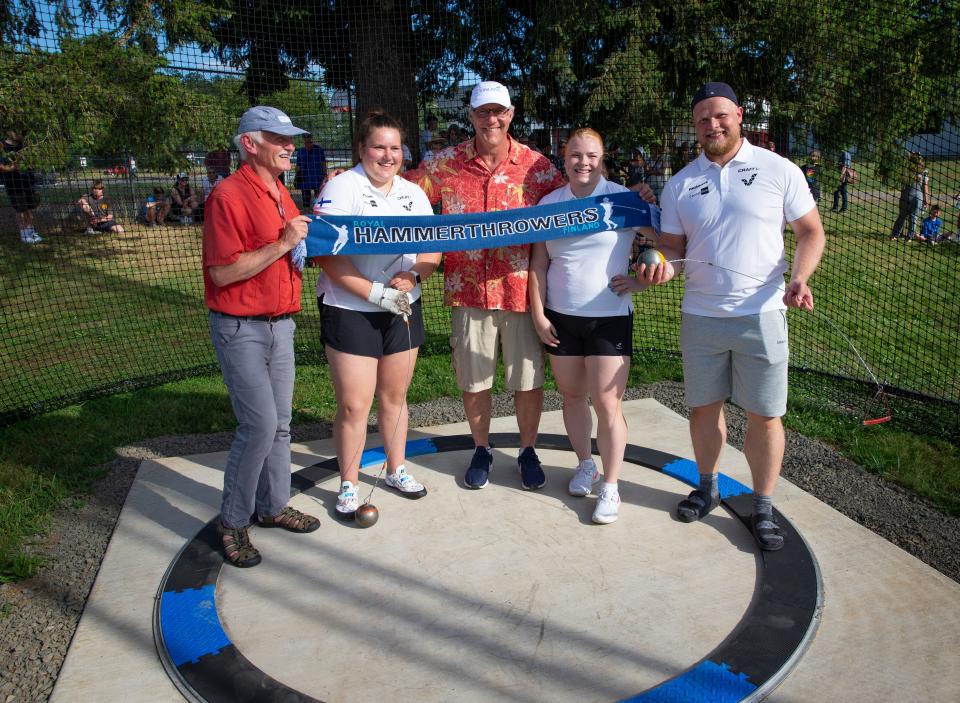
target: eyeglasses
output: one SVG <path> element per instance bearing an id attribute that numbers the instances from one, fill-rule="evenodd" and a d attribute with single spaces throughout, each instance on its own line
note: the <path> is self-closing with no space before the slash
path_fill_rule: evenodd
<path id="1" fill-rule="evenodd" d="M 475 115 L 481 119 L 485 119 L 491 116 L 497 117 L 497 118 L 501 117 L 513 108 L 496 107 L 498 108 L 478 108 L 473 111 Z"/>

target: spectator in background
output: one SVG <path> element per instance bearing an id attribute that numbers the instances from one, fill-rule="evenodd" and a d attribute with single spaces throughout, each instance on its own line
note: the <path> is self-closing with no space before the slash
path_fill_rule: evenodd
<path id="1" fill-rule="evenodd" d="M 165 198 L 163 189 L 159 187 L 154 187 L 151 195 L 147 196 L 141 209 L 140 214 L 140 219 L 149 226 L 159 226 L 162 221 L 160 214 L 163 209 Z"/>
<path id="2" fill-rule="evenodd" d="M 776 153 L 776 146 L 774 141 L 769 139 L 766 143 L 766 149 L 772 152 Z"/>
<path id="3" fill-rule="evenodd" d="M 652 144 L 650 151 L 650 158 L 647 164 L 647 173 L 648 177 L 647 181 L 659 201 L 664 187 L 670 174 L 670 166 L 668 158 L 660 144 Z"/>
<path id="4" fill-rule="evenodd" d="M 90 193 L 81 197 L 77 202 L 87 219 L 87 234 L 94 234 L 100 232 L 119 234 L 124 232 L 123 227 L 115 221 L 112 205 L 105 194 L 104 181 L 98 180 L 92 184 Z"/>
<path id="5" fill-rule="evenodd" d="M 303 146 L 297 149 L 295 155 L 297 168 L 294 183 L 301 191 L 301 201 L 304 209 L 309 208 L 318 194 L 326 178 L 327 166 L 325 150 L 313 142 L 312 134 L 306 132 L 303 136 Z"/>
<path id="6" fill-rule="evenodd" d="M 561 140 L 558 147 L 558 151 L 556 155 L 550 157 L 550 160 L 559 173 L 563 174 L 565 167 L 565 153 L 567 142 L 566 140 Z"/>
<path id="7" fill-rule="evenodd" d="M 449 123 L 446 136 L 448 144 L 452 146 L 458 144 L 462 141 L 461 138 L 460 129 L 458 125 L 454 123 Z"/>
<path id="8" fill-rule="evenodd" d="M 430 142 L 437 136 L 438 120 L 434 115 L 431 114 L 426 116 L 426 127 L 420 134 L 422 159 L 426 159 L 427 155 L 430 150 Z"/>
<path id="9" fill-rule="evenodd" d="M 160 214 L 160 222 L 164 221 L 168 214 L 172 214 L 182 224 L 190 224 L 193 218 L 193 214 L 199 203 L 199 199 L 190 186 L 187 174 L 182 173 L 177 176 L 174 186 L 171 190 Z"/>
<path id="10" fill-rule="evenodd" d="M 809 152 L 808 160 L 801 168 L 811 193 L 816 203 L 819 203 L 821 193 L 820 188 L 820 153 L 818 149 L 814 149 Z"/>
<path id="11" fill-rule="evenodd" d="M 207 152 L 204 159 L 204 165 L 207 170 L 214 170 L 220 177 L 226 178 L 230 174 L 231 156 L 228 150 L 222 146 L 214 150 Z"/>
<path id="12" fill-rule="evenodd" d="M 840 172 L 840 176 L 838 188 L 833 193 L 833 202 L 831 210 L 835 212 L 845 212 L 848 208 L 848 185 L 856 181 L 857 174 L 853 167 L 849 152 L 843 151 L 839 162 Z M 838 205 L 842 202 L 842 204 L 838 210 Z"/>
<path id="13" fill-rule="evenodd" d="M 447 145 L 446 140 L 441 136 L 438 136 L 431 138 L 427 144 L 427 148 L 424 154 L 423 161 L 430 161 L 436 158 L 438 153 L 444 149 Z"/>
<path id="14" fill-rule="evenodd" d="M 960 212 L 958 213 L 956 227 L 955 236 L 958 242 L 960 242 Z M 954 207 L 959 211 L 960 211 L 960 190 L 954 196 Z"/>
<path id="15" fill-rule="evenodd" d="M 892 231 L 891 242 L 902 237 L 909 243 L 914 239 L 919 222 L 919 218 L 929 199 L 929 177 L 923 157 L 917 152 L 912 152 L 908 158 L 904 180 L 904 184 L 901 190 L 898 216 Z M 906 225 L 906 235 L 902 234 Z"/>
<path id="16" fill-rule="evenodd" d="M 646 162 L 641 147 L 635 147 L 632 151 L 627 170 L 627 175 L 626 186 L 630 187 L 638 184 L 647 182 Z"/>
<path id="17" fill-rule="evenodd" d="M 216 186 L 224 180 L 224 178 L 211 169 L 207 171 L 207 177 L 202 184 L 202 201 L 200 202 L 196 212 L 197 218 L 200 222 L 204 222 L 205 205 L 208 198 Z"/>
<path id="18" fill-rule="evenodd" d="M 2 145 L 2 155 L 0 155 L 0 181 L 4 185 L 10 204 L 14 208 L 21 242 L 28 244 L 37 244 L 43 240 L 34 228 L 32 211 L 38 207 L 39 201 L 34 172 L 30 169 L 20 167 L 19 154 L 23 148 L 22 138 L 16 130 L 8 130 Z"/>
<path id="19" fill-rule="evenodd" d="M 941 230 L 943 222 L 940 216 L 941 208 L 937 205 L 932 205 L 929 212 L 929 216 L 924 219 L 922 225 L 919 237 L 920 241 L 930 244 L 936 244 L 944 238 Z"/>

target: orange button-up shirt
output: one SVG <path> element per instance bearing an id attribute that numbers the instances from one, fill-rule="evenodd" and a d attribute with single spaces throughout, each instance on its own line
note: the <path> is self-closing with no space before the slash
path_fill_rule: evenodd
<path id="1" fill-rule="evenodd" d="M 208 271 L 209 266 L 227 265 L 234 262 L 244 253 L 252 251 L 279 240 L 286 222 L 299 214 L 299 210 L 284 186 L 278 182 L 280 201 L 276 200 L 251 167 L 244 163 L 236 172 L 224 180 L 212 191 L 205 204 L 203 236 L 203 265 L 206 303 L 209 309 L 226 314 L 243 316 L 262 315 L 274 316 L 282 314 L 299 312 L 302 281 L 301 273 L 292 263 L 289 255 L 284 255 L 251 278 L 221 287 L 215 285 Z"/>
<path id="2" fill-rule="evenodd" d="M 416 170 L 405 172 L 405 177 L 419 184 L 433 204 L 442 202 L 442 214 L 457 214 L 496 211 L 533 206 L 545 195 L 565 183 L 565 179 L 547 158 L 510 138 L 507 158 L 492 172 L 478 156 L 472 140 L 441 151 L 433 160 L 427 161 Z M 527 285 L 530 245 L 518 245 L 506 247 L 445 253 L 444 259 L 444 289 L 445 304 L 491 310 L 498 309 L 521 312 L 527 310 Z"/>

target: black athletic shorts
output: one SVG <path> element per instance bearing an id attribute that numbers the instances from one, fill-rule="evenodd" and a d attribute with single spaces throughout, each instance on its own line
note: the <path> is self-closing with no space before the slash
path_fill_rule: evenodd
<path id="1" fill-rule="evenodd" d="M 39 197 L 32 178 L 29 174 L 16 172 L 7 174 L 3 181 L 11 206 L 19 213 L 27 212 L 37 208 L 39 203 Z"/>
<path id="2" fill-rule="evenodd" d="M 414 301 L 408 327 L 401 316 L 388 312 L 362 312 L 325 305 L 322 296 L 317 298 L 321 319 L 321 343 L 343 353 L 377 358 L 419 347 L 425 340 L 425 330 L 423 320 L 421 300 Z"/>
<path id="3" fill-rule="evenodd" d="M 632 356 L 633 313 L 623 316 L 599 317 L 589 317 L 564 314 L 545 308 L 545 315 L 556 329 L 559 344 L 555 347 L 545 346 L 545 350 L 550 354 L 560 356 Z"/>

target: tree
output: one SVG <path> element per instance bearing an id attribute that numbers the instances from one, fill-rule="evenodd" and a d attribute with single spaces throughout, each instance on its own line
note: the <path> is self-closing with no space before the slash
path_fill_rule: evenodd
<path id="1" fill-rule="evenodd" d="M 182 149 L 185 145 L 203 143 L 216 138 L 216 128 L 227 119 L 222 106 L 209 96 L 193 91 L 175 76 L 162 73 L 166 61 L 135 47 L 119 45 L 112 36 L 103 34 L 77 39 L 63 39 L 59 52 L 30 51 L 18 54 L 8 47 L 0 48 L 0 122 L 6 128 L 15 128 L 26 133 L 27 157 L 33 165 L 46 168 L 61 168 L 67 164 L 70 154 L 135 155 L 142 165 L 173 169 L 183 164 Z"/>

